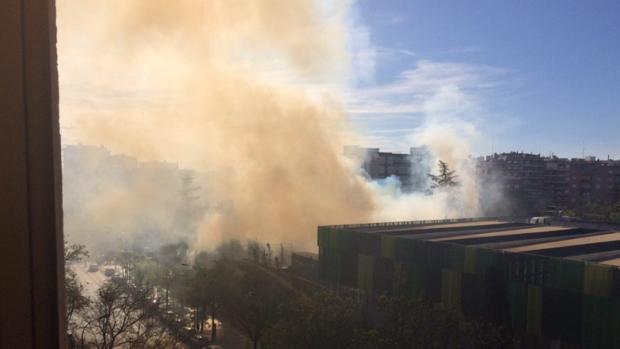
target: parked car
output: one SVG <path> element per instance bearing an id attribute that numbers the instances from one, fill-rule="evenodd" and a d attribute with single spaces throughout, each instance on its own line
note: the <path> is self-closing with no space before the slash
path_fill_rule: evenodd
<path id="1" fill-rule="evenodd" d="M 95 272 L 99 271 L 99 269 L 98 265 L 94 264 L 90 264 L 89 268 L 88 268 L 87 272 Z"/>

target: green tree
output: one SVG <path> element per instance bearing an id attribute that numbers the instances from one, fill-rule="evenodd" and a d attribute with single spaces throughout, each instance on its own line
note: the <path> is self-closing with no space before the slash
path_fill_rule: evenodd
<path id="1" fill-rule="evenodd" d="M 160 266 L 152 259 L 144 257 L 135 258 L 132 268 L 132 276 L 134 281 L 139 284 L 146 287 L 157 285 L 159 281 L 159 276 Z"/>
<path id="2" fill-rule="evenodd" d="M 217 324 L 214 320 L 218 318 L 218 312 L 220 308 L 225 301 L 229 290 L 236 285 L 231 285 L 231 280 L 234 276 L 235 270 L 229 266 L 224 262 L 220 261 L 215 263 L 211 268 L 201 267 L 196 267 L 194 275 L 184 293 L 184 302 L 196 309 L 196 326 L 202 331 L 202 324 L 205 320 L 204 316 L 208 310 L 211 318 L 211 340 L 216 342 L 217 334 Z"/>
<path id="3" fill-rule="evenodd" d="M 269 330 L 264 341 L 264 348 L 288 348 L 311 349 L 317 348 L 332 349 L 358 349 L 361 342 L 365 342 L 366 338 L 358 338 L 363 332 L 359 330 L 364 328 L 361 309 L 354 299 L 347 297 L 338 297 L 333 294 L 325 292 L 317 294 L 314 298 L 302 297 L 295 297 L 292 301 L 285 304 L 280 308 L 278 320 Z"/>
<path id="4" fill-rule="evenodd" d="M 256 263 L 259 263 L 264 251 L 262 249 L 260 245 L 257 241 L 249 240 L 248 239 L 247 245 L 247 249 L 248 257 L 253 261 Z"/>
<path id="5" fill-rule="evenodd" d="M 231 286 L 225 294 L 223 308 L 225 318 L 232 322 L 233 326 L 241 331 L 252 341 L 254 349 L 258 349 L 267 331 L 278 319 L 280 306 L 293 296 L 295 291 L 275 274 L 261 267 L 241 263 L 236 263 L 236 272 L 232 275 Z"/>
<path id="6" fill-rule="evenodd" d="M 170 296 L 170 292 L 175 276 L 179 275 L 179 269 L 183 267 L 187 260 L 187 256 L 189 249 L 187 242 L 179 242 L 179 243 L 163 245 L 160 249 L 157 258 L 160 268 L 158 273 L 159 285 L 163 287 L 165 292 L 165 309 L 168 310 Z"/>
<path id="7" fill-rule="evenodd" d="M 243 246 L 239 240 L 234 239 L 223 242 L 219 245 L 216 250 L 218 257 L 223 260 L 239 260 L 245 258 L 247 254 Z"/>
<path id="8" fill-rule="evenodd" d="M 438 175 L 430 174 L 427 175 L 431 178 L 432 183 L 431 188 L 435 189 L 437 188 L 450 187 L 458 185 L 458 182 L 455 180 L 457 176 L 455 171 L 450 169 L 447 163 L 439 159 L 438 164 Z"/>
<path id="9" fill-rule="evenodd" d="M 439 305 L 423 299 L 414 299 L 406 297 L 393 297 L 383 296 L 364 305 L 351 296 L 339 296 L 332 293 L 320 293 L 312 297 L 297 297 L 281 306 L 277 319 L 272 326 L 266 330 L 262 344 L 265 349 L 287 348 L 304 349 L 317 348 L 336 349 L 377 349 L 446 348 L 470 349 L 487 348 L 517 348 L 518 345 L 509 334 L 505 333 L 500 326 L 475 319 L 467 318 L 456 310 Z M 372 314 L 372 318 L 367 318 L 368 314 Z"/>
<path id="10" fill-rule="evenodd" d="M 372 341 L 370 348 L 398 349 L 417 348 L 461 348 L 465 349 L 492 348 L 514 348 L 518 346 L 509 335 L 504 334 L 500 326 L 475 319 L 466 318 L 456 310 L 439 305 L 423 299 L 413 299 L 405 297 L 382 297 L 379 301 L 378 315 L 382 320 L 375 333 L 368 339 Z"/>

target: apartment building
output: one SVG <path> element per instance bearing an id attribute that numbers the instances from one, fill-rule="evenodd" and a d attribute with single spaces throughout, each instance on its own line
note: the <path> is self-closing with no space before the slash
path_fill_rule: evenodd
<path id="1" fill-rule="evenodd" d="M 362 168 L 369 178 L 375 180 L 381 180 L 392 176 L 398 178 L 404 191 L 414 191 L 418 190 L 423 191 L 428 188 L 428 175 L 431 171 L 430 160 L 430 151 L 425 147 L 412 147 L 409 154 L 403 153 L 382 152 L 379 148 L 365 148 L 354 146 L 346 146 L 344 149 L 344 156 L 359 160 Z"/>
<path id="2" fill-rule="evenodd" d="M 601 160 L 591 157 L 567 159 L 554 156 L 546 157 L 535 154 L 512 152 L 510 153 L 495 154 L 478 159 L 478 168 L 482 181 L 495 181 L 500 183 L 506 193 L 540 205 L 552 205 L 561 208 L 583 207 L 589 205 L 612 205 L 620 200 L 620 160 Z"/>

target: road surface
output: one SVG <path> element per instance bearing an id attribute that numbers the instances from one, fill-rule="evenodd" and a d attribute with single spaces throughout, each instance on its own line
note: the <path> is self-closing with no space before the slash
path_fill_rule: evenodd
<path id="1" fill-rule="evenodd" d="M 82 262 L 72 264 L 71 268 L 77 275 L 78 279 L 84 287 L 84 295 L 92 299 L 96 298 L 98 289 L 106 282 L 107 278 L 104 274 L 105 268 L 101 268 L 96 272 L 87 272 L 89 264 Z"/>

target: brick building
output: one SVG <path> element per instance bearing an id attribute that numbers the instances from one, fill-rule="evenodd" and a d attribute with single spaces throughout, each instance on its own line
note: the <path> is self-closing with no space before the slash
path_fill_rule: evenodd
<path id="1" fill-rule="evenodd" d="M 538 155 L 512 152 L 510 153 L 496 154 L 480 159 L 479 166 L 479 172 L 483 178 L 500 181 L 505 191 L 512 193 L 521 193 L 529 197 L 538 197 L 542 196 L 545 186 L 545 162 L 543 158 Z"/>
<path id="2" fill-rule="evenodd" d="M 600 160 L 593 157 L 566 159 L 554 156 L 546 157 L 534 154 L 512 152 L 510 153 L 495 154 L 478 159 L 478 169 L 483 181 L 495 181 L 500 183 L 506 194 L 511 195 L 535 206 L 555 206 L 559 208 L 579 208 L 591 205 L 612 205 L 620 200 L 620 160 Z"/>
<path id="3" fill-rule="evenodd" d="M 590 157 L 585 159 L 573 159 L 569 162 L 568 181 L 568 206 L 581 206 L 591 204 L 612 205 L 620 200 L 620 161 L 608 160 L 597 160 Z"/>

